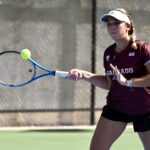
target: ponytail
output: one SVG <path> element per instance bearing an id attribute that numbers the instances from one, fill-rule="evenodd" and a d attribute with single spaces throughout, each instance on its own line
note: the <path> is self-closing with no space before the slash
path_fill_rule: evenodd
<path id="1" fill-rule="evenodd" d="M 129 31 L 128 32 L 129 37 L 130 36 L 132 43 L 131 47 L 134 49 L 137 49 L 136 39 L 138 38 L 136 38 L 135 29 L 133 23 L 133 22 L 130 16 L 128 16 L 131 22 L 131 27 Z"/>

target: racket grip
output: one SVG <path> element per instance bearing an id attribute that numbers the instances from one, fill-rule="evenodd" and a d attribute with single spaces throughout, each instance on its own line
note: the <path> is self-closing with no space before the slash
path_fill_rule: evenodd
<path id="1" fill-rule="evenodd" d="M 69 75 L 69 72 L 63 71 L 56 71 L 55 74 L 56 77 L 65 78 L 65 77 L 69 77 L 70 73 Z"/>

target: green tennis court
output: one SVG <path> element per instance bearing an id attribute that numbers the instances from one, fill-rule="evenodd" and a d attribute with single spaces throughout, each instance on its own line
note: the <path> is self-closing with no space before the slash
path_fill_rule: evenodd
<path id="1" fill-rule="evenodd" d="M 94 131 L 92 128 L 91 130 L 85 129 L 63 129 L 55 130 L 50 129 L 46 130 L 37 130 L 7 131 L 0 131 L 0 149 L 5 150 L 89 150 L 89 145 Z M 113 146 L 111 150 L 143 150 L 142 145 L 136 134 L 134 134 L 132 129 L 127 129 L 124 133 L 120 138 Z"/>

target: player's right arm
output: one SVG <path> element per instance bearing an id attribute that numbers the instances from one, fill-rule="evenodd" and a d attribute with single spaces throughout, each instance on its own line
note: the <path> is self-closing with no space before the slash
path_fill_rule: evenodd
<path id="1" fill-rule="evenodd" d="M 96 74 L 83 70 L 76 69 L 72 69 L 71 71 L 70 69 L 70 75 L 69 79 L 74 80 L 82 80 L 80 79 L 87 81 L 92 84 L 99 87 L 104 89 L 109 90 L 111 85 L 111 80 L 105 75 L 100 75 Z"/>

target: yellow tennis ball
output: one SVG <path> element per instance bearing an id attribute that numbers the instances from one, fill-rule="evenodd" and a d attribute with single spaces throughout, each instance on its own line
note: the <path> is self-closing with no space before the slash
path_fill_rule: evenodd
<path id="1" fill-rule="evenodd" d="M 26 49 L 22 49 L 24 50 L 21 50 L 21 56 L 22 58 L 27 60 L 28 59 L 31 57 L 31 53 L 30 50 Z"/>

